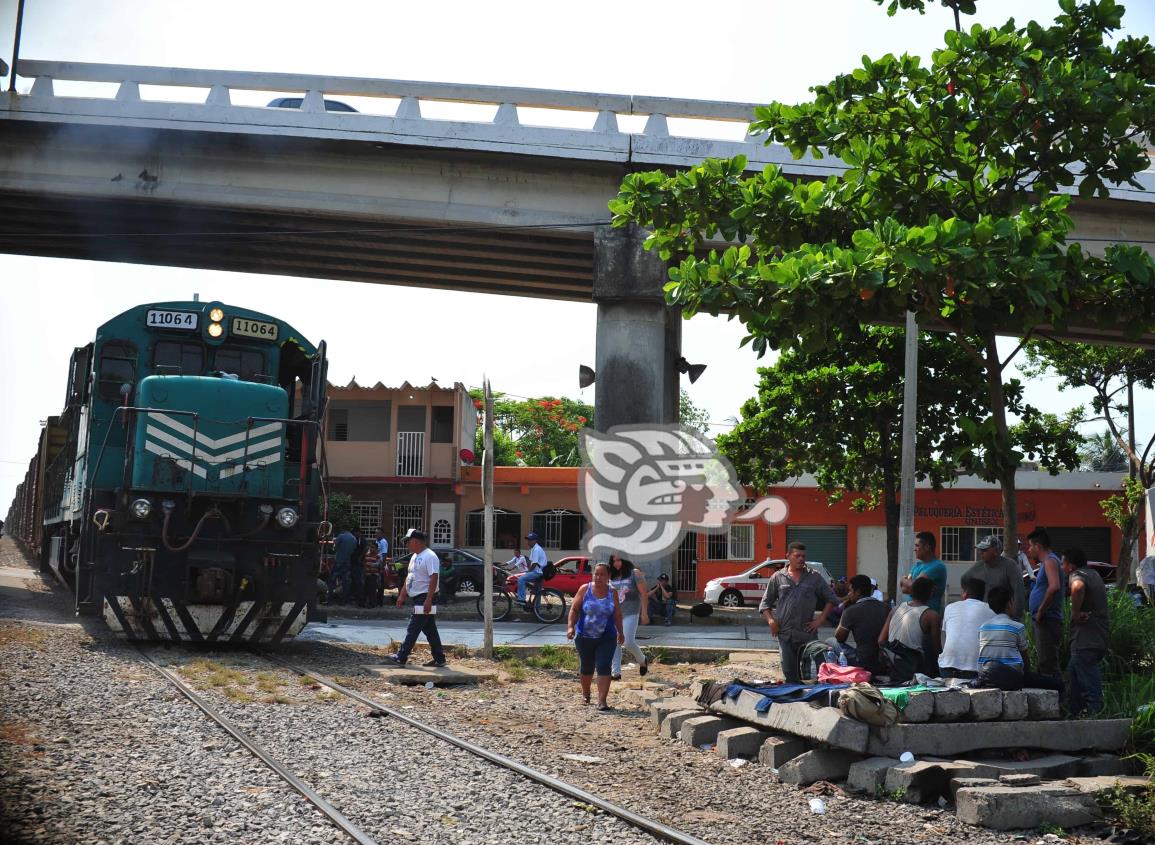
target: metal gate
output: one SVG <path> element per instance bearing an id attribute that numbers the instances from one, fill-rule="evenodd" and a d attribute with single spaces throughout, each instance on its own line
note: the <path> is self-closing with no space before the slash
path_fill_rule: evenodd
<path id="1" fill-rule="evenodd" d="M 847 526 L 820 527 L 816 526 L 788 526 L 786 535 L 787 543 L 799 541 L 807 545 L 807 559 L 823 563 L 830 575 L 835 578 L 845 576 L 847 572 Z"/>
<path id="2" fill-rule="evenodd" d="M 675 561 L 674 588 L 679 594 L 684 593 L 697 594 L 696 572 L 698 535 L 693 532 L 687 532 L 680 544 L 675 555 Z"/>

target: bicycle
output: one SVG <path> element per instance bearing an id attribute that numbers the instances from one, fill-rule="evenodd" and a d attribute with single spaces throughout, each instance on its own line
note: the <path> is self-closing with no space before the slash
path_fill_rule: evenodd
<path id="1" fill-rule="evenodd" d="M 542 586 L 540 582 L 534 582 L 527 586 L 527 609 L 543 624 L 553 624 L 564 618 L 566 610 L 566 599 L 564 594 L 558 590 Z M 504 586 L 496 588 L 493 594 L 493 621 L 502 621 L 509 617 L 516 601 L 516 576 L 510 576 Z M 480 617 L 484 618 L 484 592 L 477 597 L 477 610 Z"/>

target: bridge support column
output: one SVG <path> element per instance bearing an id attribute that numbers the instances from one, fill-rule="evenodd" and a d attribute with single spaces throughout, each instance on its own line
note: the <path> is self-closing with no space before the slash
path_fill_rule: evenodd
<path id="1" fill-rule="evenodd" d="M 645 232 L 632 225 L 622 229 L 599 228 L 595 237 L 593 296 L 598 306 L 596 343 L 595 424 L 599 432 L 621 424 L 672 423 L 678 420 L 679 378 L 677 363 L 681 353 L 681 313 L 665 304 L 662 288 L 668 278 L 666 265 L 656 253 L 642 249 Z"/>

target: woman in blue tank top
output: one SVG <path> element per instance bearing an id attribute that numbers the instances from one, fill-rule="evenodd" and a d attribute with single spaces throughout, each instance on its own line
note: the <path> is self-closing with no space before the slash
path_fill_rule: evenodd
<path id="1" fill-rule="evenodd" d="M 582 694 L 586 704 L 591 703 L 591 682 L 596 668 L 598 695 L 598 710 L 610 710 L 607 702 L 614 651 L 624 640 L 621 610 L 616 591 L 611 589 L 609 567 L 606 562 L 600 561 L 595 566 L 592 583 L 580 586 L 571 607 L 568 621 L 567 638 L 573 639 L 579 656 L 579 671 Z"/>

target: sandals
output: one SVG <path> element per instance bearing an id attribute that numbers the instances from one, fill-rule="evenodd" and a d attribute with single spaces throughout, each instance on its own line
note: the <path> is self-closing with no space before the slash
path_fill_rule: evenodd
<path id="1" fill-rule="evenodd" d="M 583 701 L 584 705 L 588 706 L 592 703 L 590 694 L 583 694 Z"/>
<path id="2" fill-rule="evenodd" d="M 648 671 L 648 659 L 641 664 L 639 671 L 639 675 L 644 677 Z"/>
<path id="3" fill-rule="evenodd" d="M 606 702 L 600 702 L 597 708 L 598 712 L 612 712 L 613 708 L 609 706 Z"/>

